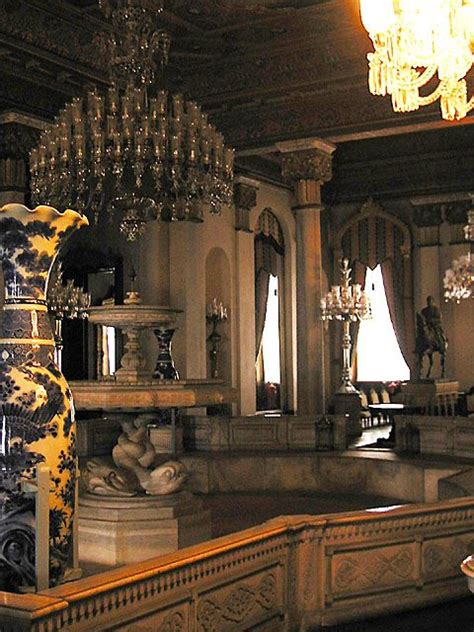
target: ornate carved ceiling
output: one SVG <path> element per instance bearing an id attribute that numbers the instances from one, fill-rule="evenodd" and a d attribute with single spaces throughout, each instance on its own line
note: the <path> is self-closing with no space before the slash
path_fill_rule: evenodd
<path id="1" fill-rule="evenodd" d="M 376 98 L 368 94 L 365 56 L 371 45 L 358 19 L 357 0 L 167 0 L 165 12 L 159 18 L 172 35 L 171 63 L 166 79 L 172 89 L 180 89 L 203 104 L 231 142 L 239 149 L 265 146 L 278 140 L 316 135 L 333 139 L 387 128 L 439 121 L 436 105 L 411 116 L 394 115 L 387 99 Z M 107 26 L 95 0 L 0 0 L 0 70 L 2 77 L 0 92 L 0 109 L 16 109 L 50 118 L 65 100 L 80 92 L 87 83 L 107 83 L 103 60 L 98 58 L 93 35 Z"/>
<path id="2" fill-rule="evenodd" d="M 254 172 L 264 172 L 270 177 L 277 177 L 279 169 L 271 150 L 276 141 L 317 136 L 339 143 L 336 162 L 341 161 L 339 171 L 350 189 L 351 173 L 368 174 L 367 169 L 361 165 L 351 141 L 368 139 L 363 146 L 380 135 L 378 155 L 384 136 L 446 128 L 448 124 L 442 122 L 436 105 L 410 115 L 393 114 L 389 100 L 369 95 L 367 84 L 366 53 L 372 48 L 358 17 L 358 0 L 165 0 L 165 11 L 158 18 L 172 36 L 171 61 L 165 79 L 168 86 L 198 100 L 240 153 L 240 158 Z M 65 101 L 82 92 L 87 84 L 107 85 L 106 62 L 98 57 L 94 34 L 109 27 L 98 7 L 98 0 L 0 0 L 0 112 L 12 110 L 51 119 Z"/>

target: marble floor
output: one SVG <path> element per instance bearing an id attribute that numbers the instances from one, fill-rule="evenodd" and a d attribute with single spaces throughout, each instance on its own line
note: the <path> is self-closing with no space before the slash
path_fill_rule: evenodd
<path id="1" fill-rule="evenodd" d="M 375 446 L 379 440 L 388 440 L 392 426 L 393 425 L 389 424 L 365 429 L 360 436 L 355 438 L 349 445 L 349 449 L 357 449 Z"/>

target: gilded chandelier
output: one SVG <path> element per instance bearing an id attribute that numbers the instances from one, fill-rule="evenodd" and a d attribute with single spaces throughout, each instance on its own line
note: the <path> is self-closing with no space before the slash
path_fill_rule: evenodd
<path id="1" fill-rule="evenodd" d="M 61 111 L 51 126 L 42 133 L 38 147 L 32 150 L 30 160 L 33 201 L 50 204 L 60 208 L 70 207 L 98 217 L 103 211 L 120 214 L 120 228 L 129 240 L 134 240 L 143 233 L 147 221 L 155 219 L 166 221 L 186 220 L 203 221 L 203 207 L 208 206 L 211 213 L 220 213 L 221 206 L 232 202 L 233 150 L 225 147 L 223 138 L 194 101 L 186 100 L 179 94 L 172 95 L 156 86 L 155 77 L 159 68 L 157 63 L 166 64 L 170 39 L 166 33 L 156 27 L 156 14 L 163 9 L 163 0 L 100 0 L 100 6 L 111 19 L 114 30 L 112 35 L 102 35 L 96 44 L 110 59 L 112 85 L 104 95 L 96 89 L 90 90 L 85 97 L 77 97 Z"/>
<path id="2" fill-rule="evenodd" d="M 338 393 L 350 393 L 357 392 L 351 381 L 351 346 L 350 323 L 371 318 L 371 311 L 370 300 L 360 284 L 350 284 L 351 278 L 351 270 L 348 259 L 343 259 L 341 263 L 341 284 L 332 286 L 330 291 L 320 301 L 321 316 L 322 320 L 338 320 L 343 322 L 343 339 L 342 343 L 343 354 L 342 382 Z"/>
<path id="3" fill-rule="evenodd" d="M 463 299 L 474 297 L 474 258 L 471 251 L 452 262 L 452 267 L 446 271 L 443 281 L 445 291 L 444 296 L 446 301 L 452 301 L 458 303 Z M 466 240 L 474 242 L 474 209 L 468 212 L 468 223 L 464 228 L 464 232 Z"/>
<path id="4" fill-rule="evenodd" d="M 471 49 L 474 39 L 474 0 L 360 0 L 361 19 L 374 45 L 374 52 L 368 53 L 369 69 L 369 89 L 372 94 L 384 96 L 391 95 L 393 108 L 395 112 L 408 112 L 433 103 L 439 99 L 443 118 L 448 120 L 461 119 L 474 107 L 474 98 L 468 99 L 465 77 L 474 62 Z M 419 91 L 431 82 L 433 86 L 423 97 Z"/>

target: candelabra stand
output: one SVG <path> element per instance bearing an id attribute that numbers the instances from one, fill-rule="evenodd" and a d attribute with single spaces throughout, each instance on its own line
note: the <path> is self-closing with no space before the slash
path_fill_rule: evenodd
<path id="1" fill-rule="evenodd" d="M 64 318 L 72 319 L 79 318 L 87 318 L 87 310 L 90 305 L 91 298 L 89 293 L 84 292 L 82 288 L 75 286 L 73 280 L 69 279 L 64 285 L 61 264 L 56 267 L 56 272 L 53 271 L 48 287 L 47 296 L 48 307 L 53 320 L 54 330 L 55 352 L 55 361 L 59 369 L 61 369 L 62 361 L 63 340 L 62 333 L 62 322 Z"/>
<path id="2" fill-rule="evenodd" d="M 215 297 L 212 302 L 208 305 L 206 317 L 206 321 L 212 326 L 211 332 L 207 339 L 210 344 L 209 355 L 211 378 L 218 378 L 218 366 L 219 344 L 221 340 L 221 335 L 216 331 L 219 324 L 227 319 L 227 309 L 222 302 L 218 302 Z"/>
<path id="3" fill-rule="evenodd" d="M 371 311 L 370 302 L 366 294 L 362 289 L 360 284 L 351 284 L 351 270 L 348 259 L 343 259 L 341 263 L 341 284 L 333 286 L 321 301 L 321 316 L 323 320 L 338 320 L 343 322 L 342 356 L 343 361 L 341 385 L 336 393 L 343 394 L 358 393 L 351 380 L 351 346 L 350 323 L 371 318 Z"/>

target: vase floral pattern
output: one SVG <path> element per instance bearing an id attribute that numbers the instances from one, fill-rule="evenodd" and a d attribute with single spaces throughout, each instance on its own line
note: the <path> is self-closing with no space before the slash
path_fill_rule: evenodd
<path id="1" fill-rule="evenodd" d="M 75 509 L 76 459 L 74 414 L 71 393 L 64 377 L 54 363 L 54 341 L 45 299 L 48 276 L 60 245 L 80 226 L 87 224 L 87 220 L 77 213 L 69 210 L 61 213 L 50 207 L 40 206 L 33 210 L 17 204 L 10 204 L 0 208 L 0 255 L 5 285 L 5 302 L 2 309 L 0 327 L 0 589 L 18 591 L 35 584 L 35 533 L 34 498 L 23 492 L 21 481 L 34 477 L 36 463 L 44 463 L 50 471 L 49 511 L 50 555 L 50 582 L 53 586 L 61 581 L 70 555 L 72 524 Z"/>

